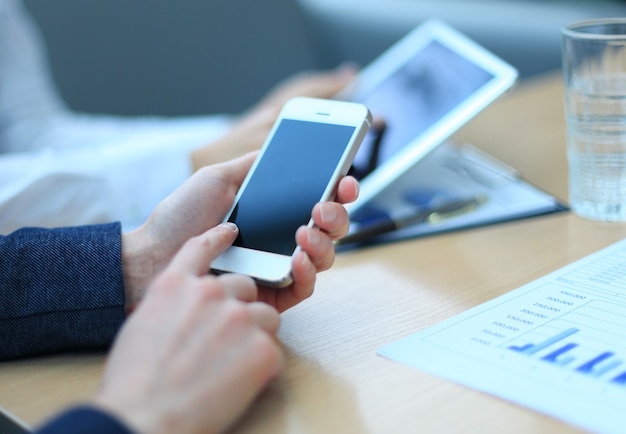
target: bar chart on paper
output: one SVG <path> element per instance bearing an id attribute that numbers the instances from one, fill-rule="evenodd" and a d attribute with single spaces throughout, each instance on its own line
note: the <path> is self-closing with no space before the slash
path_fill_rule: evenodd
<path id="1" fill-rule="evenodd" d="M 381 355 L 466 385 L 510 400 L 595 431 L 604 432 L 623 432 L 626 404 L 626 239 L 555 272 L 442 323 L 381 348 Z"/>

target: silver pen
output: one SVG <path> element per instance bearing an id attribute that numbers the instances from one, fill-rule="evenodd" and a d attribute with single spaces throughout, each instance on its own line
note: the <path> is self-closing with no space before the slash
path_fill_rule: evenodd
<path id="1" fill-rule="evenodd" d="M 421 223 L 434 224 L 446 219 L 467 213 L 472 211 L 480 204 L 486 202 L 486 197 L 481 195 L 466 199 L 453 200 L 425 210 L 420 210 L 413 214 L 407 215 L 397 218 L 385 218 L 379 219 L 371 223 L 366 223 L 358 227 L 356 231 L 337 241 L 339 245 L 361 242 L 374 237 L 412 225 Z"/>

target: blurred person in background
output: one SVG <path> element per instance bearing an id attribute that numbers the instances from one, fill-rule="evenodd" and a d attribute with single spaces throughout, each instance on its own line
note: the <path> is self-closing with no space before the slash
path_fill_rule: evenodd
<path id="1" fill-rule="evenodd" d="M 20 0 L 0 0 L 0 235 L 25 226 L 55 227 L 121 221 L 123 228 L 129 230 L 136 228 L 148 217 L 156 205 L 199 168 L 209 164 L 226 161 L 260 147 L 283 104 L 294 96 L 330 98 L 354 79 L 355 69 L 349 65 L 325 72 L 303 72 L 279 84 L 252 108 L 239 115 L 220 114 L 203 116 L 173 118 L 155 117 L 123 117 L 77 113 L 68 108 L 60 96 L 52 80 L 44 42 L 37 26 Z"/>

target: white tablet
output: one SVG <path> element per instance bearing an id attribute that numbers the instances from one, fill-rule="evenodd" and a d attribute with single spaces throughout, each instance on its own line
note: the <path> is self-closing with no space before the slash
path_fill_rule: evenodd
<path id="1" fill-rule="evenodd" d="M 359 199 L 347 207 L 352 215 L 384 188 L 400 176 L 515 83 L 518 75 L 516 69 L 451 27 L 437 20 L 428 20 L 409 33 L 361 71 L 353 86 L 338 95 L 338 99 L 346 99 L 365 104 L 376 118 L 384 120 L 384 128 L 372 128 L 362 144 L 353 164 L 353 174 L 360 180 L 361 188 Z"/>

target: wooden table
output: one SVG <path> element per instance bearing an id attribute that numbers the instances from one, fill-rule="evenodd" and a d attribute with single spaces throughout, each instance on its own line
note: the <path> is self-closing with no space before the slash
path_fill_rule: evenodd
<path id="1" fill-rule="evenodd" d="M 602 224 L 584 220 L 568 212 L 401 242 L 340 254 L 334 268 L 320 275 L 315 296 L 284 314 L 280 335 L 287 355 L 287 367 L 277 381 L 260 397 L 233 432 L 273 433 L 415 433 L 419 432 L 542 433 L 577 432 L 571 426 L 513 404 L 377 356 L 376 351 L 382 345 L 432 325 L 518 287 L 626 236 L 626 225 Z M 561 77 L 556 74 L 527 81 L 490 107 L 455 136 L 458 141 L 468 141 L 519 169 L 526 179 L 564 200 L 567 194 L 564 127 Z M 0 404 L 30 423 L 37 423 L 65 406 L 89 396 L 96 388 L 103 361 L 102 354 L 56 356 L 0 364 Z"/>

